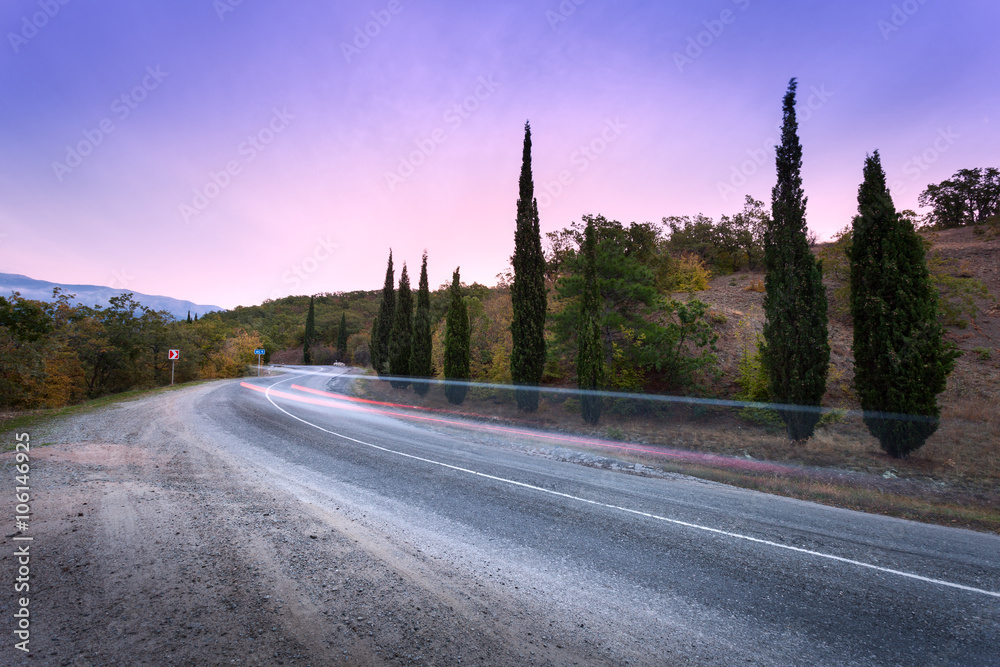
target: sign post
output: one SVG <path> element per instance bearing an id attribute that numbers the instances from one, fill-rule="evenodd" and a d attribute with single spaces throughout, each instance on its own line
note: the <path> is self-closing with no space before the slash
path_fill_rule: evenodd
<path id="1" fill-rule="evenodd" d="M 171 386 L 175 385 L 174 384 L 174 366 L 177 359 L 178 361 L 180 354 L 180 350 L 176 349 L 169 349 L 168 352 L 168 358 L 171 362 Z"/>
<path id="2" fill-rule="evenodd" d="M 255 349 L 254 354 L 257 355 L 258 361 L 258 378 L 260 375 L 260 368 L 262 357 L 266 352 L 264 348 Z"/>

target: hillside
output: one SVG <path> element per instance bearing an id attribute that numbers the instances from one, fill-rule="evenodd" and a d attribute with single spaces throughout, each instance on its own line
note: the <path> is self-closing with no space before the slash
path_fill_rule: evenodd
<path id="1" fill-rule="evenodd" d="M 987 237 L 977 236 L 970 227 L 923 233 L 924 238 L 930 242 L 929 262 L 950 277 L 962 279 L 960 294 L 949 293 L 957 317 L 947 329 L 947 339 L 955 343 L 963 352 L 949 381 L 948 390 L 943 397 L 946 403 L 971 396 L 1000 398 L 1000 300 L 1000 236 Z M 736 386 L 732 383 L 741 351 L 751 336 L 749 331 L 761 331 L 763 319 L 763 292 L 752 289 L 753 285 L 762 290 L 763 272 L 740 272 L 735 274 L 714 277 L 710 282 L 710 289 L 694 296 L 712 305 L 713 321 L 720 336 L 718 343 L 720 363 L 725 378 L 717 389 L 722 393 Z M 845 277 L 840 267 L 830 265 L 831 243 L 817 245 L 816 253 L 825 259 L 824 279 L 830 305 L 831 362 L 834 368 L 825 402 L 829 405 L 853 405 L 849 386 L 852 375 L 853 357 L 851 350 L 853 331 L 846 309 Z M 976 289 L 975 280 L 985 286 L 988 295 Z M 954 292 L 952 280 L 945 284 Z"/>

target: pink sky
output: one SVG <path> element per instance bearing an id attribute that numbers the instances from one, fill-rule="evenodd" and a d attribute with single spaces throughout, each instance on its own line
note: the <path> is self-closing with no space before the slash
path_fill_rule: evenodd
<path id="1" fill-rule="evenodd" d="M 799 77 L 799 111 L 809 226 L 826 238 L 851 222 L 865 154 L 879 148 L 898 208 L 916 208 L 919 191 L 965 167 L 997 166 L 1000 144 L 992 127 L 1000 97 L 995 81 L 1000 49 L 992 34 L 1000 15 L 995 2 L 794 4 L 779 8 L 745 0 L 677 7 L 641 2 L 456 3 L 375 2 L 343 10 L 316 1 L 294 7 L 244 2 L 220 14 L 209 1 L 185 0 L 153 9 L 124 2 L 66 4 L 42 22 L 38 2 L 12 2 L 0 11 L 4 122 L 0 158 L 0 271 L 60 282 L 99 284 L 231 307 L 284 295 L 380 288 L 388 249 L 414 269 L 426 248 L 432 285 L 443 284 L 460 264 L 464 281 L 493 284 L 511 252 L 523 124 L 532 121 L 534 175 L 543 232 L 561 229 L 587 212 L 628 221 L 659 221 L 663 216 L 735 213 L 747 193 L 769 202 L 781 99 L 790 77 Z M 87 152 L 71 170 L 67 146 Z"/>

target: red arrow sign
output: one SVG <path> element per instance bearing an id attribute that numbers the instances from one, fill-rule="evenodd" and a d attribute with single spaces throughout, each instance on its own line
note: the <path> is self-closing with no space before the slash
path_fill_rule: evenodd
<path id="1" fill-rule="evenodd" d="M 178 360 L 180 356 L 180 350 L 176 349 L 170 349 L 168 352 L 168 360 Z"/>

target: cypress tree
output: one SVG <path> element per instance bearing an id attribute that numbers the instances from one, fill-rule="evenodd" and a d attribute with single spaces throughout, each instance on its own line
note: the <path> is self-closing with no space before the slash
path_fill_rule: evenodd
<path id="1" fill-rule="evenodd" d="M 430 300 L 427 272 L 427 253 L 424 251 L 418 287 L 416 311 L 414 321 L 410 375 L 416 378 L 431 378 L 433 373 Z M 430 387 L 429 382 L 414 382 L 414 390 L 420 396 L 426 395 Z"/>
<path id="2" fill-rule="evenodd" d="M 187 314 L 186 323 L 190 324 L 193 322 L 190 309 L 189 311 L 188 309 Z"/>
<path id="3" fill-rule="evenodd" d="M 910 221 L 897 213 L 888 190 L 878 151 L 866 157 L 863 182 L 859 188 L 858 215 L 854 218 L 850 248 L 851 310 L 854 326 L 855 387 L 864 413 L 864 421 L 885 452 L 899 459 L 920 447 L 937 428 L 940 411 L 935 396 L 945 389 L 947 377 L 954 364 L 956 350 L 943 341 L 943 330 L 937 321 L 936 291 L 929 278 L 922 241 Z"/>
<path id="4" fill-rule="evenodd" d="M 370 346 L 372 365 L 379 375 L 387 374 L 389 370 L 389 344 L 395 306 L 394 277 L 392 254 L 390 250 L 378 314 L 373 324 Z"/>
<path id="5" fill-rule="evenodd" d="M 315 340 L 315 324 L 314 299 L 310 295 L 309 307 L 306 320 L 303 347 L 303 363 L 310 366 L 312 362 L 311 353 L 311 347 Z"/>
<path id="6" fill-rule="evenodd" d="M 822 266 L 811 253 L 806 234 L 805 208 L 807 200 L 803 193 L 801 175 L 802 149 L 798 139 L 795 109 L 796 80 L 792 78 L 784 98 L 781 146 L 776 147 L 777 182 L 772 191 L 772 219 L 765 231 L 765 290 L 762 359 L 768 374 L 772 399 L 778 403 L 800 406 L 819 406 L 825 391 L 830 352 L 827 329 L 827 302 L 822 280 Z M 820 412 L 790 408 L 780 411 L 791 440 L 802 440 L 811 436 L 820 417 Z"/>
<path id="7" fill-rule="evenodd" d="M 585 230 L 583 251 L 584 257 L 584 282 L 578 339 L 577 369 L 578 385 L 581 391 L 581 415 L 586 422 L 595 426 L 600 418 L 602 407 L 602 397 L 595 393 L 602 387 L 604 371 L 604 351 L 599 324 L 600 297 L 598 292 L 596 270 L 597 261 L 595 233 L 593 219 L 589 219 Z"/>
<path id="8" fill-rule="evenodd" d="M 543 374 L 546 354 L 544 332 L 546 317 L 545 259 L 542 251 L 537 203 L 533 195 L 533 183 L 531 167 L 531 141 L 530 126 L 526 121 L 517 206 L 514 254 L 512 258 L 514 276 L 511 292 L 513 315 L 511 327 L 512 337 L 511 368 L 512 380 L 517 387 L 515 394 L 519 409 L 529 412 L 537 410 L 539 398 L 537 389 L 520 387 L 536 387 L 540 382 Z"/>
<path id="9" fill-rule="evenodd" d="M 450 290 L 451 301 L 446 317 L 444 371 L 446 381 L 445 392 L 448 401 L 457 405 L 463 403 L 468 390 L 466 383 L 470 377 L 470 352 L 471 336 L 469 319 L 460 284 L 459 269 L 456 268 Z M 447 382 L 451 380 L 456 380 L 462 383 Z"/>
<path id="10" fill-rule="evenodd" d="M 412 333 L 413 329 L 413 306 L 412 297 L 406 264 L 404 262 L 399 283 L 389 345 L 389 372 L 395 378 L 408 377 L 410 370 Z M 410 381 L 403 379 L 394 379 L 389 382 L 394 388 L 403 389 L 410 385 Z"/>
<path id="11" fill-rule="evenodd" d="M 339 361 L 343 361 L 346 356 L 347 342 L 347 335 L 346 312 L 342 312 L 342 317 L 338 329 L 337 344 L 336 342 L 337 356 Z"/>

